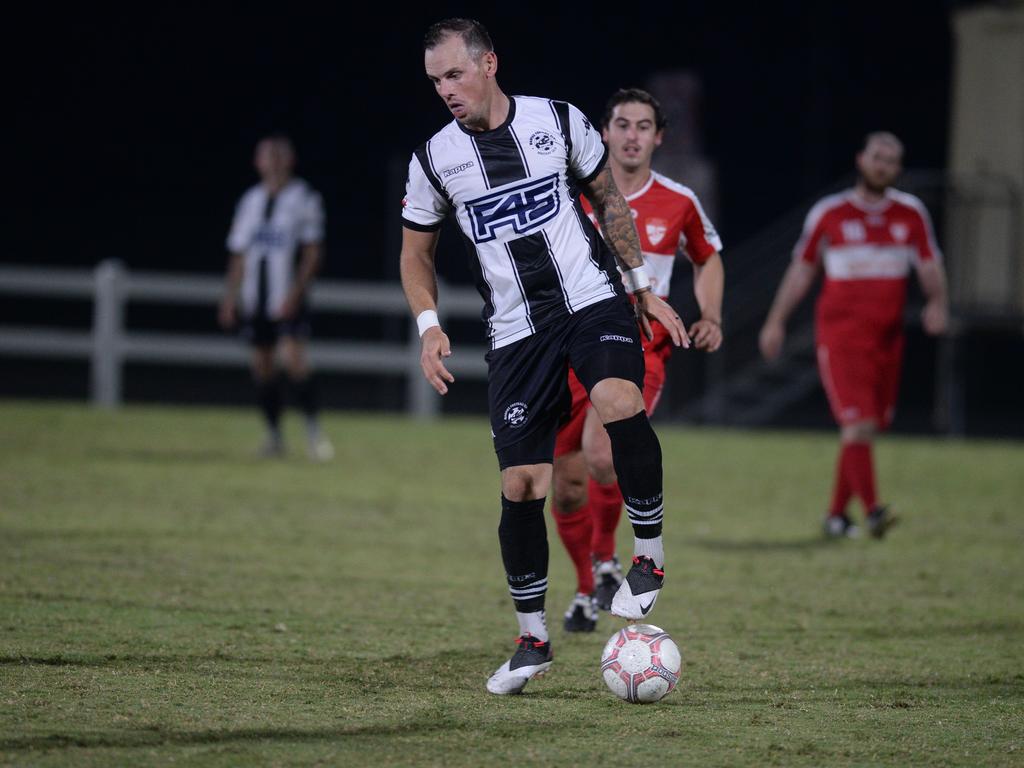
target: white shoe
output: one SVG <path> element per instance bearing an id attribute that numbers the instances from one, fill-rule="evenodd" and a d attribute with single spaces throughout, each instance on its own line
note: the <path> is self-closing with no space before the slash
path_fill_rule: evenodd
<path id="1" fill-rule="evenodd" d="M 824 535 L 828 538 L 857 538 L 860 534 L 860 530 L 850 519 L 846 514 L 841 515 L 829 515 L 824 519 L 823 526 Z"/>
<path id="2" fill-rule="evenodd" d="M 329 439 L 322 435 L 317 435 L 310 438 L 307 445 L 307 455 L 312 461 L 325 462 L 332 460 L 336 454 L 333 446 Z"/>
<path id="3" fill-rule="evenodd" d="M 653 608 L 662 587 L 664 579 L 664 570 L 656 567 L 652 558 L 645 556 L 634 556 L 633 564 L 612 600 L 611 614 L 630 620 L 640 620 L 646 618 Z"/>
<path id="4" fill-rule="evenodd" d="M 541 641 L 529 634 L 525 634 L 516 639 L 517 649 L 513 656 L 494 672 L 487 682 L 487 690 L 493 694 L 501 695 L 520 694 L 531 678 L 543 676 L 551 666 L 553 657 L 550 641 Z"/>

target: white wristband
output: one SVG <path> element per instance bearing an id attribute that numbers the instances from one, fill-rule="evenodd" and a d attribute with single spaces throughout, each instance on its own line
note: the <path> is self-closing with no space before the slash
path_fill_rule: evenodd
<path id="1" fill-rule="evenodd" d="M 432 310 L 425 310 L 418 315 L 416 320 L 420 337 L 429 329 L 433 327 L 439 327 L 440 325 L 436 311 Z"/>
<path id="2" fill-rule="evenodd" d="M 650 287 L 650 279 L 644 264 L 622 273 L 623 282 L 630 293 L 636 293 L 636 292 Z"/>

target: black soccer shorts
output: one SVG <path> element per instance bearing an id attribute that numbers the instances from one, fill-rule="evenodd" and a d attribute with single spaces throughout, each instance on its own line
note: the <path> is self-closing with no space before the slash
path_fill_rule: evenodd
<path id="1" fill-rule="evenodd" d="M 604 378 L 620 378 L 633 381 L 642 392 L 644 373 L 644 359 L 639 332 L 632 308 L 625 296 L 614 296 L 545 326 L 530 336 L 487 353 L 488 370 L 488 394 L 491 428 L 500 468 L 522 465 L 552 462 L 558 422 L 569 407 L 568 366 L 572 366 L 587 391 Z"/>
<path id="2" fill-rule="evenodd" d="M 281 337 L 291 337 L 301 341 L 309 338 L 311 329 L 308 310 L 304 302 L 293 317 L 287 320 L 277 320 L 269 318 L 266 314 L 260 313 L 243 317 L 240 327 L 241 336 L 254 347 L 273 347 Z"/>

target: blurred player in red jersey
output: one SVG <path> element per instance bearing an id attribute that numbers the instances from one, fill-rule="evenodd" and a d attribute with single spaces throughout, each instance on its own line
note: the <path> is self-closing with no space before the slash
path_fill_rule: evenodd
<path id="1" fill-rule="evenodd" d="M 903 317 L 909 272 L 913 265 L 927 301 L 921 316 L 924 331 L 934 336 L 945 332 L 948 321 L 946 278 L 928 214 L 920 199 L 890 187 L 901 171 L 903 145 L 891 132 L 870 133 L 856 159 L 859 178 L 853 189 L 823 198 L 810 210 L 792 261 L 780 285 L 760 335 L 760 350 L 768 361 L 778 357 L 785 339 L 785 322 L 824 268 L 824 283 L 816 309 L 816 339 L 819 370 L 833 415 L 840 427 L 841 442 L 832 501 L 823 526 L 827 537 L 857 536 L 858 531 L 845 510 L 854 494 L 863 501 L 870 535 L 880 539 L 896 519 L 889 510 L 878 502 L 871 448 L 876 433 L 891 424 L 897 395 L 903 346 Z"/>
<path id="2" fill-rule="evenodd" d="M 650 169 L 652 154 L 662 141 L 665 121 L 658 101 L 641 89 L 620 89 L 610 98 L 604 114 L 602 136 L 609 149 L 609 163 L 615 183 L 629 204 L 639 234 L 653 292 L 666 299 L 676 255 L 683 254 L 694 264 L 694 291 L 703 316 L 688 329 L 696 347 L 712 353 L 722 344 L 721 309 L 724 279 L 720 240 L 692 190 Z M 615 474 L 609 437 L 596 413 L 590 407 L 585 390 L 570 369 L 572 408 L 568 422 L 560 427 L 555 448 L 553 513 L 561 539 L 577 571 L 577 592 L 565 615 L 566 631 L 592 631 L 596 625 L 598 607 L 608 611 L 623 575 L 615 553 L 615 533 L 623 502 Z M 665 367 L 673 346 L 667 329 L 652 321 L 653 339 L 644 342 L 645 377 L 643 394 L 648 416 L 655 410 L 665 381 Z M 586 213 L 595 221 L 587 199 L 580 200 Z M 642 551 L 642 539 L 637 539 L 638 552 Z"/>

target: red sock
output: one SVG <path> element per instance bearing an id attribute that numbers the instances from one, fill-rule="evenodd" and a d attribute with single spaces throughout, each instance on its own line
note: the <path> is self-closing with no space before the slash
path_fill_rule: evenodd
<path id="1" fill-rule="evenodd" d="M 871 443 L 861 442 L 847 443 L 844 450 L 847 454 L 847 474 L 852 491 L 861 498 L 867 512 L 871 511 L 877 504 L 874 468 L 873 464 Z"/>
<path id="2" fill-rule="evenodd" d="M 574 512 L 565 514 L 552 504 L 552 510 L 559 536 L 574 565 L 577 576 L 577 591 L 583 594 L 591 594 L 595 587 L 590 554 L 590 544 L 592 533 L 592 517 L 589 505 L 585 504 Z"/>
<path id="3" fill-rule="evenodd" d="M 850 444 L 843 442 L 836 462 L 835 479 L 831 504 L 828 513 L 833 516 L 838 516 L 843 514 L 852 495 L 849 477 L 849 453 L 848 448 Z"/>
<path id="4" fill-rule="evenodd" d="M 615 555 L 615 534 L 622 510 L 623 497 L 617 483 L 601 485 L 591 478 L 588 485 L 589 506 L 593 517 L 593 531 L 590 548 L 596 560 L 609 560 Z"/>

